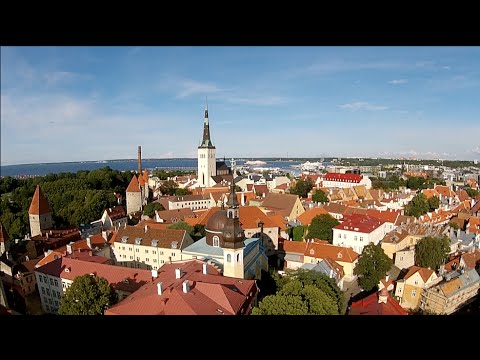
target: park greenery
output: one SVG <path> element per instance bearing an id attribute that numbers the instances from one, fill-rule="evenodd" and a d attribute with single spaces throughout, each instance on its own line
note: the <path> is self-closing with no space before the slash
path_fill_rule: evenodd
<path id="1" fill-rule="evenodd" d="M 187 189 L 179 188 L 179 187 L 178 183 L 173 180 L 165 180 L 158 188 L 162 194 L 163 195 L 174 196 L 172 195 L 180 196 L 187 195 L 191 195 L 192 193 Z"/>
<path id="2" fill-rule="evenodd" d="M 433 196 L 428 199 L 426 197 L 423 193 L 419 193 L 413 197 L 411 201 L 405 206 L 405 215 L 417 217 L 421 215 L 428 213 L 426 212 L 431 212 L 438 208 L 440 204 L 440 200 L 437 196 Z"/>
<path id="3" fill-rule="evenodd" d="M 368 292 L 378 285 L 381 279 L 385 277 L 392 265 L 392 261 L 384 252 L 380 244 L 370 243 L 364 247 L 353 273 L 358 276 L 358 283 L 361 288 Z"/>
<path id="4" fill-rule="evenodd" d="M 315 239 L 326 240 L 332 243 L 333 241 L 333 227 L 334 227 L 340 224 L 339 221 L 334 218 L 328 214 L 322 214 L 316 216 L 312 219 L 311 223 L 308 227 L 308 231 L 307 238 L 310 239 Z"/>
<path id="5" fill-rule="evenodd" d="M 447 236 L 441 237 L 434 237 L 428 236 L 420 239 L 415 248 L 415 264 L 418 266 L 431 269 L 438 270 L 447 258 L 450 251 L 450 242 Z"/>
<path id="6" fill-rule="evenodd" d="M 312 196 L 312 201 L 319 203 L 325 204 L 329 202 L 329 200 L 327 196 L 324 191 L 320 190 L 317 190 Z"/>
<path id="7" fill-rule="evenodd" d="M 157 202 L 153 202 L 146 205 L 145 204 L 143 211 L 143 215 L 148 216 L 151 218 L 156 216 L 155 215 L 156 211 L 161 211 L 165 210 L 164 206 L 161 204 Z"/>
<path id="8" fill-rule="evenodd" d="M 73 173 L 48 174 L 47 176 L 22 179 L 7 177 L 0 178 L 1 201 L 0 206 L 0 220 L 12 239 L 20 238 L 29 233 L 29 223 L 28 212 L 37 184 L 40 186 L 53 211 L 53 220 L 57 228 L 75 227 L 89 223 L 100 218 L 105 209 L 117 205 L 117 201 L 114 192 L 121 193 L 125 199 L 125 191 L 133 175 L 132 172 L 112 170 L 109 166 L 91 171 L 84 170 Z"/>
<path id="9" fill-rule="evenodd" d="M 174 170 L 170 170 L 158 169 L 153 171 L 153 173 L 152 173 L 154 177 L 158 177 L 161 180 L 166 180 L 169 178 L 180 176 L 187 176 L 189 175 L 196 176 L 196 171 L 190 171 Z"/>
<path id="10" fill-rule="evenodd" d="M 338 287 L 333 279 L 322 273 L 312 270 L 306 270 L 301 269 L 287 274 L 282 277 L 276 276 L 276 293 L 273 295 L 266 295 L 252 311 L 252 315 L 335 315 L 344 314 L 346 310 L 346 306 L 343 293 Z"/>
<path id="11" fill-rule="evenodd" d="M 184 230 L 191 236 L 194 241 L 198 240 L 206 235 L 205 228 L 205 226 L 201 224 L 196 224 L 198 225 L 193 226 L 189 224 L 184 221 L 179 221 L 167 226 L 168 229 L 171 229 Z"/>
<path id="12" fill-rule="evenodd" d="M 314 185 L 312 180 L 309 178 L 305 178 L 307 179 L 298 179 L 294 185 L 290 187 L 290 193 L 298 195 L 301 198 L 305 198 L 309 195 L 308 194 L 312 189 Z"/>
<path id="13" fill-rule="evenodd" d="M 117 302 L 117 295 L 106 279 L 102 277 L 92 276 L 94 275 L 86 274 L 81 276 L 76 277 L 61 299 L 58 311 L 58 315 L 103 315 L 105 310 Z"/>

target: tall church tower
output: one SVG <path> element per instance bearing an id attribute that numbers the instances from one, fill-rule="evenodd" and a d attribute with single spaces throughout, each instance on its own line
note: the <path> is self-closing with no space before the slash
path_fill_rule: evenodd
<path id="1" fill-rule="evenodd" d="M 52 210 L 48 202 L 39 185 L 37 185 L 29 210 L 29 217 L 31 236 L 41 235 L 43 230 L 51 229 L 53 226 Z"/>
<path id="2" fill-rule="evenodd" d="M 227 217 L 223 232 L 223 243 L 222 245 L 224 257 L 224 270 L 223 275 L 226 276 L 238 278 L 244 278 L 244 246 L 245 234 L 240 224 L 239 215 L 239 203 L 235 191 L 235 185 L 233 179 L 232 180 L 229 197 L 227 203 Z"/>
<path id="3" fill-rule="evenodd" d="M 210 135 L 208 113 L 208 103 L 205 109 L 204 126 L 202 143 L 198 148 L 198 182 L 204 186 L 209 187 L 214 185 L 211 179 L 212 176 L 216 176 L 216 150 L 215 146 L 211 143 Z"/>

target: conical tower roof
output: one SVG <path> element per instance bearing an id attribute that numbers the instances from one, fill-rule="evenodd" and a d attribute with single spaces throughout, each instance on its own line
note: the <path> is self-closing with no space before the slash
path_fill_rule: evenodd
<path id="1" fill-rule="evenodd" d="M 50 213 L 52 213 L 52 210 L 44 194 L 39 185 L 37 185 L 29 210 L 29 214 L 32 215 L 42 215 Z"/>
<path id="2" fill-rule="evenodd" d="M 1 222 L 0 223 L 0 243 L 3 242 L 5 243 L 10 240 L 9 236 L 5 228 Z"/>
<path id="3" fill-rule="evenodd" d="M 131 181 L 126 190 L 126 192 L 141 192 L 139 183 L 137 178 L 134 174 L 131 180 Z"/>

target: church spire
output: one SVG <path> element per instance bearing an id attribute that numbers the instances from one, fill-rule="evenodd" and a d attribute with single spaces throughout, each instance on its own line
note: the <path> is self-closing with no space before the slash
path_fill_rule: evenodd
<path id="1" fill-rule="evenodd" d="M 204 119 L 204 124 L 203 137 L 202 142 L 199 148 L 214 148 L 212 141 L 211 143 L 209 127 L 208 108 L 208 103 L 206 98 L 205 114 Z"/>

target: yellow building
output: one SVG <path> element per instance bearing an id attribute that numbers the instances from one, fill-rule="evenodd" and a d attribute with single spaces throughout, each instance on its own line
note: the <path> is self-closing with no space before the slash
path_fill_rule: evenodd
<path id="1" fill-rule="evenodd" d="M 403 279 L 397 281 L 396 285 L 395 294 L 401 306 L 406 309 L 415 309 L 420 305 L 420 301 L 423 291 L 429 287 L 435 284 L 438 277 L 434 271 L 429 269 L 423 268 L 416 266 L 411 266 L 408 272 Z"/>
<path id="2" fill-rule="evenodd" d="M 124 267 L 137 268 L 152 270 L 156 270 L 166 263 L 174 261 L 182 260 L 182 250 L 189 245 L 193 244 L 193 240 L 185 230 L 165 229 L 157 229 L 151 228 L 147 225 L 144 227 L 136 227 L 127 225 L 119 229 L 112 240 L 112 247 L 116 264 Z"/>
<path id="3" fill-rule="evenodd" d="M 430 288 L 423 292 L 421 302 L 421 308 L 426 311 L 432 312 L 438 314 L 443 314 L 448 315 L 454 312 L 471 301 L 471 299 L 477 295 L 480 287 L 480 277 L 475 269 L 470 269 L 465 271 L 456 271 L 449 273 L 445 276 L 445 281 L 443 281 L 437 285 Z"/>

